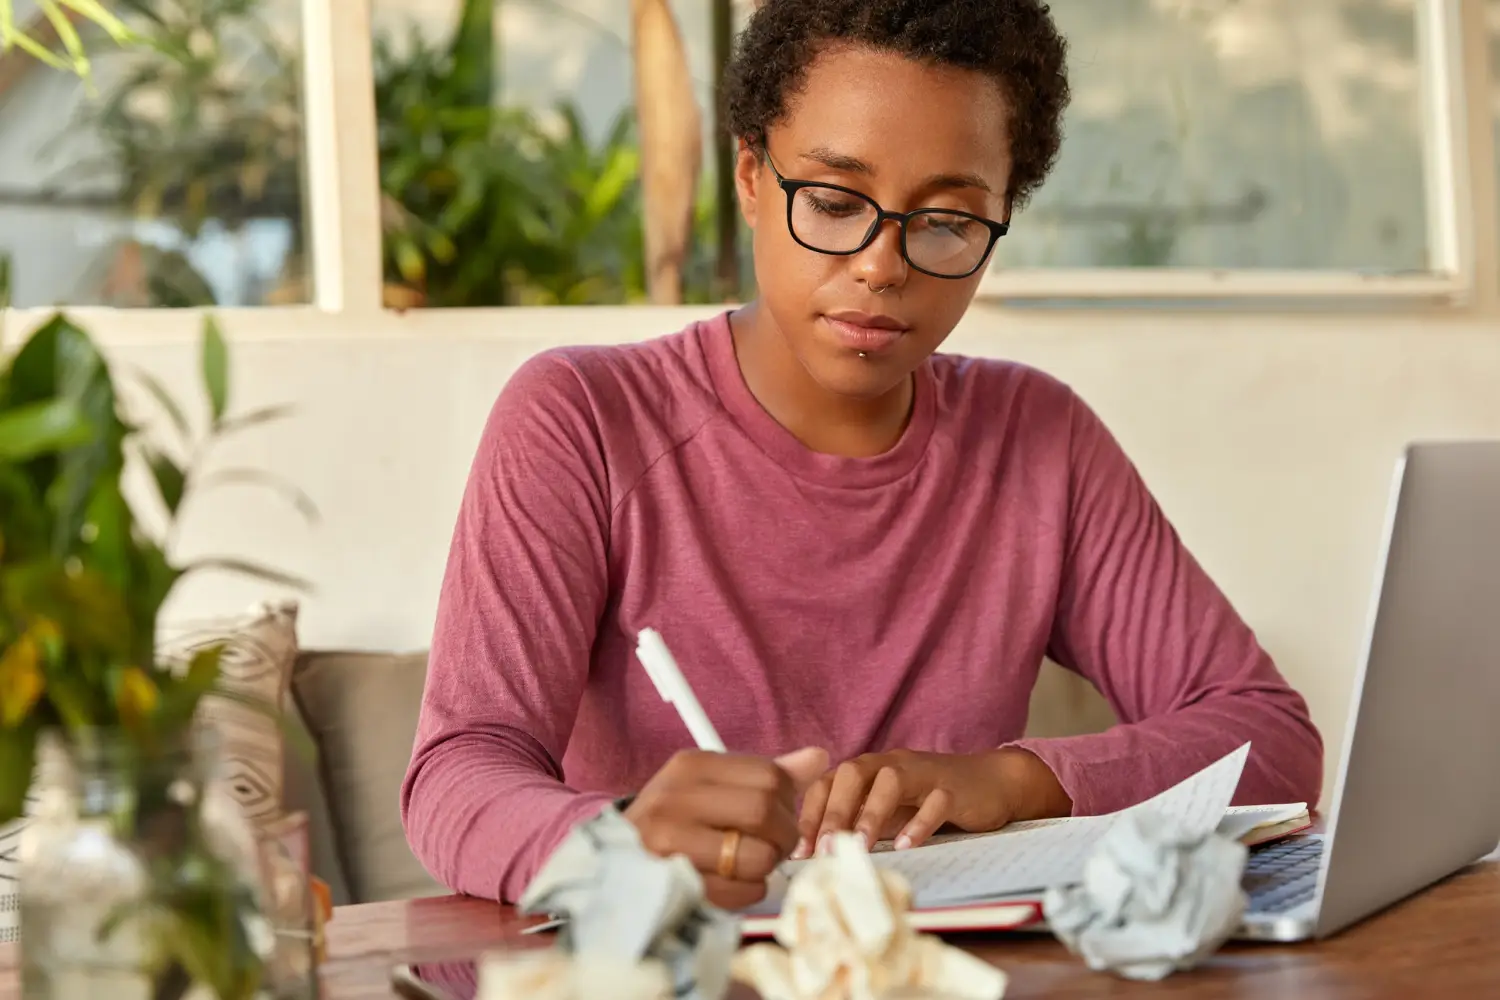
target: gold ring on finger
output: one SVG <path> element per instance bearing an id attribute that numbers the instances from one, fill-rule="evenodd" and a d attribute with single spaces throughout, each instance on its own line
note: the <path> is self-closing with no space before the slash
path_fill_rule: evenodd
<path id="1" fill-rule="evenodd" d="M 725 879 L 732 880 L 736 879 L 737 865 L 737 859 L 742 833 L 738 830 L 732 829 L 724 832 L 719 855 L 717 869 L 718 874 Z"/>

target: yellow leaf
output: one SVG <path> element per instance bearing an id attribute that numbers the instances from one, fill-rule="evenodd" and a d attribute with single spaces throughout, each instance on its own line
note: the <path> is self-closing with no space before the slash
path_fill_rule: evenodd
<path id="1" fill-rule="evenodd" d="M 71 64 L 53 53 L 28 35 L 14 30 L 5 37 L 0 39 L 0 45 L 7 49 L 13 44 L 31 55 L 39 61 L 56 69 L 68 71 L 73 68 Z"/>
<path id="2" fill-rule="evenodd" d="M 122 21 L 107 10 L 96 0 L 67 0 L 67 4 L 88 19 L 104 29 L 115 42 L 123 44 L 134 37 L 132 32 Z"/>
<path id="3" fill-rule="evenodd" d="M 0 656 L 0 724 L 7 728 L 14 728 L 20 724 L 42 694 L 44 687 L 44 679 L 40 668 L 41 654 L 40 644 L 33 632 L 28 631 L 16 639 Z"/>
<path id="4" fill-rule="evenodd" d="M 159 698 L 158 688 L 150 676 L 139 667 L 127 667 L 120 674 L 116 695 L 117 707 L 123 722 L 129 727 L 138 725 L 155 711 Z"/>

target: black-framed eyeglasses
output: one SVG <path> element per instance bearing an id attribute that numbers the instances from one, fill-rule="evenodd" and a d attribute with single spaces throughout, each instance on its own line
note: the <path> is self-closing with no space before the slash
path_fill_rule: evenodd
<path id="1" fill-rule="evenodd" d="M 938 278 L 961 279 L 974 274 L 984 263 L 997 240 L 1008 232 L 1009 224 L 962 211 L 924 208 L 904 213 L 885 210 L 869 196 L 844 186 L 785 178 L 765 150 L 765 160 L 787 197 L 787 225 L 794 240 L 807 249 L 829 255 L 854 255 L 872 244 L 886 220 L 895 221 L 900 228 L 902 257 L 916 270 Z"/>

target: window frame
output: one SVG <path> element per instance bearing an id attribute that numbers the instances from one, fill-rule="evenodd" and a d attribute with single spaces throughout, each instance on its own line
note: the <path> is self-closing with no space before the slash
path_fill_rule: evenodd
<path id="1" fill-rule="evenodd" d="M 1500 316 L 1500 220 L 1496 199 L 1495 154 L 1486 0 L 1417 0 L 1419 51 L 1423 52 L 1423 132 L 1431 247 L 1439 270 L 1420 274 L 1380 275 L 1332 270 L 1158 269 L 1025 269 L 989 271 L 980 284 L 976 306 L 1127 308 L 1218 305 L 1278 311 L 1342 309 L 1380 313 L 1393 309 Z M 207 310 L 65 307 L 81 319 L 139 331 L 194 328 L 202 311 L 224 314 L 240 331 L 263 330 L 270 337 L 308 335 L 321 328 L 341 331 L 405 329 L 431 334 L 483 315 L 486 333 L 534 336 L 570 316 L 639 313 L 642 328 L 719 308 L 632 306 L 389 310 L 383 306 L 382 228 L 374 85 L 371 0 L 302 0 L 306 200 L 312 301 L 307 304 Z M 54 312 L 52 308 L 12 309 L 22 330 Z M 320 326 L 319 317 L 355 320 Z"/>
<path id="2" fill-rule="evenodd" d="M 996 301 L 1083 300 L 1347 301 L 1461 304 L 1472 297 L 1476 279 L 1472 171 L 1479 166 L 1471 152 L 1466 96 L 1477 81 L 1465 49 L 1463 30 L 1477 8 L 1470 0 L 1415 0 L 1421 91 L 1423 154 L 1431 270 L 1422 273 L 1380 274 L 1335 269 L 1151 268 L 991 268 L 980 285 L 979 298 Z M 1487 74 L 1482 64 L 1477 78 L 1483 95 Z"/>

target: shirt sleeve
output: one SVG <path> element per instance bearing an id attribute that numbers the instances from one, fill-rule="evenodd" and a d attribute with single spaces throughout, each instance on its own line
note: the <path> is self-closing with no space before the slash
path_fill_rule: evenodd
<path id="1" fill-rule="evenodd" d="M 1323 774 L 1323 744 L 1303 698 L 1289 686 L 1248 626 L 1186 548 L 1118 443 L 1090 409 L 1074 396 L 1069 431 L 1069 493 L 1065 558 L 1048 656 L 1092 682 L 1112 706 L 1121 724 L 1101 734 L 1016 741 L 1048 764 L 1073 800 L 1075 815 L 1107 813 L 1145 800 L 1248 742 L 1252 745 L 1235 804 L 1317 803 Z"/>
<path id="2" fill-rule="evenodd" d="M 402 786 L 401 807 L 407 838 L 416 855 L 435 878 L 456 892 L 513 902 L 573 826 L 599 812 L 612 797 L 578 792 L 564 785 L 560 762 L 571 735 L 589 670 L 590 652 L 608 591 L 606 556 L 610 510 L 607 473 L 589 399 L 575 371 L 563 360 L 541 354 L 525 363 L 506 384 L 486 423 L 460 506 L 443 582 L 412 757 Z"/>

